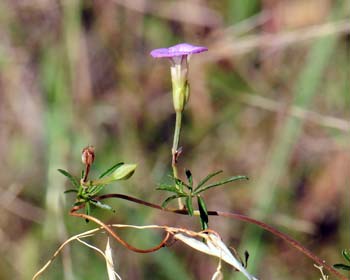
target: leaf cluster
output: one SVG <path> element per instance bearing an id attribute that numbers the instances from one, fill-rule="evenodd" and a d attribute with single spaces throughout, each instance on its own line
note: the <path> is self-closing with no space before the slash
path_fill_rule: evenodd
<path id="1" fill-rule="evenodd" d="M 74 188 L 65 191 L 65 193 L 76 193 L 76 198 L 74 206 L 85 205 L 85 213 L 90 216 L 91 209 L 91 205 L 100 208 L 114 212 L 111 206 L 106 204 L 102 203 L 94 198 L 100 193 L 105 186 L 119 180 L 125 180 L 131 177 L 136 169 L 136 165 L 132 164 L 126 164 L 122 162 L 119 162 L 101 173 L 98 179 L 94 180 L 84 181 L 84 171 L 82 171 L 80 179 L 74 176 L 67 171 L 62 169 L 58 169 L 58 171 L 69 179 L 71 183 Z"/>
<path id="2" fill-rule="evenodd" d="M 218 175 L 223 172 L 222 170 L 211 173 L 203 179 L 195 186 L 194 186 L 192 174 L 190 170 L 186 170 L 185 175 L 186 173 L 187 183 L 178 178 L 173 178 L 174 182 L 173 184 L 165 184 L 163 183 L 158 186 L 157 189 L 158 190 L 168 191 L 174 193 L 174 194 L 166 198 L 162 204 L 162 207 L 166 207 L 168 203 L 175 199 L 180 198 L 184 198 L 187 211 L 190 216 L 194 216 L 193 199 L 197 199 L 197 205 L 199 213 L 201 226 L 202 230 L 208 229 L 208 222 L 209 222 L 207 209 L 206 204 L 201 194 L 206 191 L 212 188 L 222 186 L 231 182 L 244 179 L 248 179 L 248 177 L 239 175 L 227 178 L 223 180 L 217 181 L 213 183 L 208 183 L 212 178 Z"/>

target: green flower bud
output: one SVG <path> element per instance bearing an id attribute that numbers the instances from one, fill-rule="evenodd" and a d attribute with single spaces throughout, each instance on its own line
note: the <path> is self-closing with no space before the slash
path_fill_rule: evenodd
<path id="1" fill-rule="evenodd" d="M 115 180 L 125 180 L 131 177 L 135 171 L 135 170 L 137 166 L 136 164 L 124 164 L 114 171 L 110 177 L 114 179 Z"/>
<path id="2" fill-rule="evenodd" d="M 114 171 L 110 176 L 104 177 L 100 179 L 94 180 L 90 184 L 95 186 L 98 185 L 106 185 L 111 183 L 115 181 L 122 180 L 126 180 L 132 176 L 137 166 L 136 164 L 123 164 Z"/>

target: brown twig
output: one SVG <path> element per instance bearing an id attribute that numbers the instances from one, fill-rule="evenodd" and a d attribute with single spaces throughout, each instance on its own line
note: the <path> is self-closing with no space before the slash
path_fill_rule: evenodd
<path id="1" fill-rule="evenodd" d="M 300 243 L 286 234 L 261 221 L 256 220 L 245 215 L 234 213 L 219 211 L 208 211 L 208 215 L 225 217 L 242 221 L 254 224 L 280 238 L 299 251 L 332 274 L 343 280 L 347 280 L 346 276 L 343 275 L 314 254 Z M 136 252 L 145 253 L 152 252 L 158 250 L 165 245 L 169 237 L 169 233 L 158 246 L 147 250 L 141 250 L 130 245 L 124 241 L 117 235 L 109 227 L 99 220 L 91 216 L 75 212 L 82 208 L 83 208 L 84 204 L 71 208 L 70 215 L 88 219 L 102 226 L 107 231 L 119 242 L 124 246 Z M 110 198 L 117 198 L 130 201 L 139 204 L 163 211 L 170 212 L 178 214 L 187 215 L 188 211 L 185 209 L 178 209 L 164 208 L 159 205 L 126 195 L 122 194 L 107 194 L 105 195 L 98 196 L 93 199 L 98 201 Z M 193 214 L 199 215 L 196 210 Z"/>
<path id="2" fill-rule="evenodd" d="M 78 210 L 82 208 L 82 205 L 78 205 L 80 206 L 75 206 L 70 210 L 69 214 L 73 216 L 80 217 L 91 221 L 94 222 L 102 227 L 116 240 L 125 247 L 130 250 L 139 253 L 148 253 L 156 251 L 165 246 L 170 236 L 169 232 L 166 233 L 166 235 L 160 243 L 156 246 L 149 249 L 140 249 L 133 246 L 129 244 L 118 236 L 111 228 L 98 219 L 92 216 L 81 213 L 77 213 Z"/>

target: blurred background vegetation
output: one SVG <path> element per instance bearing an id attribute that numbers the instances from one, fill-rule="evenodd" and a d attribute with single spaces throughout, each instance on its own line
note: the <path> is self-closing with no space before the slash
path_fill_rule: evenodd
<path id="1" fill-rule="evenodd" d="M 97 173 L 119 161 L 138 163 L 138 168 L 131 180 L 109 188 L 106 192 L 120 192 L 160 204 L 167 194 L 154 191 L 157 183 L 169 180 L 172 137 L 174 120 L 170 91 L 169 63 L 164 60 L 156 61 L 149 56 L 149 50 L 182 42 L 208 46 L 209 52 L 193 57 L 190 72 L 192 94 L 185 115 L 183 134 L 179 144 L 185 148 L 179 163 L 180 169 L 189 168 L 198 180 L 212 171 L 223 169 L 226 175 L 249 175 L 250 181 L 236 183 L 219 190 L 211 190 L 205 197 L 210 209 L 245 213 L 269 223 L 294 237 L 330 263 L 340 262 L 340 250 L 349 246 L 350 94 L 350 2 L 325 0 L 228 0 L 224 1 L 204 0 L 181 1 L 65 0 L 1 0 L 0 5 L 0 201 L 0 279 L 29 279 L 46 262 L 61 243 L 70 236 L 95 227 L 67 214 L 74 199 L 62 193 L 68 186 L 67 180 L 56 171 L 59 167 L 78 175 L 82 168 L 80 157 L 84 146 L 95 145 L 96 158 L 92 173 Z M 319 273 L 310 261 L 276 238 L 242 222 L 211 218 L 210 226 L 220 233 L 226 243 L 236 248 L 242 256 L 245 249 L 251 254 L 248 269 L 263 279 L 320 279 Z M 209 279 L 217 267 L 217 260 L 193 251 L 180 244 L 146 255 L 129 252 L 118 244 L 113 244 L 117 272 L 125 279 Z M 107 279 L 104 260 L 95 251 L 75 242 L 53 264 L 41 279 Z M 118 214 L 112 215 L 96 209 L 95 215 L 106 222 L 134 224 L 162 224 L 199 230 L 198 220 L 155 211 L 123 201 L 109 201 Z M 152 246 L 160 240 L 159 232 L 124 231 L 124 236 L 131 243 L 146 247 Z M 107 236 L 101 234 L 87 241 L 104 248 Z M 224 273 L 227 278 L 242 279 L 224 265 Z"/>

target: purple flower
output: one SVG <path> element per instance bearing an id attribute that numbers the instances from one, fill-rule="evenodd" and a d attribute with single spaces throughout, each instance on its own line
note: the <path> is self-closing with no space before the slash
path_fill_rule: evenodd
<path id="1" fill-rule="evenodd" d="M 201 46 L 196 46 L 185 43 L 181 43 L 168 48 L 163 48 L 155 49 L 150 52 L 151 56 L 155 58 L 164 58 L 162 57 L 171 58 L 180 57 L 203 52 L 208 50 L 208 48 Z"/>
<path id="2" fill-rule="evenodd" d="M 174 108 L 176 112 L 182 112 L 189 98 L 189 84 L 188 79 L 189 61 L 192 54 L 200 53 L 208 50 L 208 48 L 201 46 L 196 46 L 185 43 L 183 43 L 167 48 L 163 48 L 155 49 L 151 51 L 150 55 L 155 58 L 168 58 L 172 64 L 170 68 L 171 72 L 173 93 L 173 102 Z"/>

